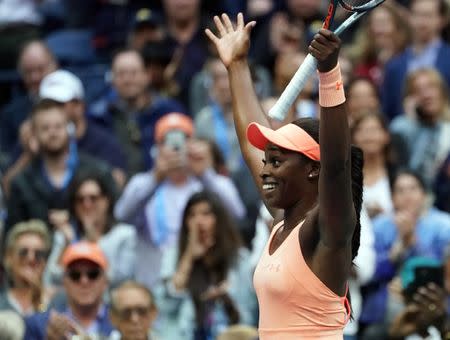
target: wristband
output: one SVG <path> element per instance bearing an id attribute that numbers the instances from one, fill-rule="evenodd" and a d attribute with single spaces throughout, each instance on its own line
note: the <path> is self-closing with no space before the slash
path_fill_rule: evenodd
<path id="1" fill-rule="evenodd" d="M 342 104 L 346 101 L 343 85 L 339 63 L 330 72 L 318 72 L 319 76 L 319 102 L 320 106 L 325 107 L 334 107 Z"/>

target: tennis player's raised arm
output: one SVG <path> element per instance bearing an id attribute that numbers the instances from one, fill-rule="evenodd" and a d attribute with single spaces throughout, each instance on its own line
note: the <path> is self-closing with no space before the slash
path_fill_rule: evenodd
<path id="1" fill-rule="evenodd" d="M 320 241 L 327 249 L 351 250 L 351 243 L 356 221 L 356 217 L 352 194 L 351 161 L 351 152 L 350 137 L 346 107 L 339 67 L 337 62 L 340 48 L 340 39 L 334 34 L 328 30 L 322 29 L 314 38 L 310 46 L 310 53 L 317 58 L 320 82 L 319 99 L 321 108 L 320 113 L 320 137 L 321 167 L 319 179 L 319 215 Z"/>
<path id="2" fill-rule="evenodd" d="M 239 140 L 241 151 L 246 162 L 250 169 L 255 182 L 259 190 L 262 190 L 260 174 L 263 165 L 262 160 L 264 156 L 263 152 L 253 147 L 248 141 L 246 135 L 247 126 L 252 122 L 256 122 L 262 125 L 269 127 L 269 122 L 257 98 L 252 81 L 249 67 L 247 57 L 250 44 L 250 34 L 251 30 L 256 24 L 254 21 L 244 24 L 243 15 L 240 13 L 237 18 L 237 25 L 234 26 L 226 14 L 222 14 L 221 18 L 215 15 L 214 20 L 217 30 L 217 36 L 208 29 L 205 31 L 210 40 L 213 42 L 223 63 L 227 68 L 229 77 L 233 106 L 233 114 L 236 132 Z M 271 211 L 272 214 L 276 212 Z"/>

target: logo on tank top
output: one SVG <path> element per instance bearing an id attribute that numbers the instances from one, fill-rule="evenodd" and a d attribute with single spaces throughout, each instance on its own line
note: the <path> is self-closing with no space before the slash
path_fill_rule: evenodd
<path id="1" fill-rule="evenodd" d="M 266 264 L 264 267 L 264 269 L 270 272 L 279 272 L 280 270 L 280 268 L 281 264 L 277 264 L 271 263 L 270 264 Z"/>

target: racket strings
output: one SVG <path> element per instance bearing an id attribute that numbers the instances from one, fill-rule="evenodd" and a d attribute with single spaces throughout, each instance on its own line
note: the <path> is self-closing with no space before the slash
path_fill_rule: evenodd
<path id="1" fill-rule="evenodd" d="M 349 10 L 368 10 L 376 6 L 380 3 L 384 1 L 385 0 L 339 0 L 339 1 L 343 7 Z"/>

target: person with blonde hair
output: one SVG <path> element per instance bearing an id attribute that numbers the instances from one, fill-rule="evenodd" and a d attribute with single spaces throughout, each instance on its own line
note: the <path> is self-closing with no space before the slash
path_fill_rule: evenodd
<path id="1" fill-rule="evenodd" d="M 49 297 L 49 292 L 44 290 L 42 282 L 43 274 L 51 244 L 51 239 L 45 223 L 39 220 L 30 220 L 14 225 L 8 234 L 5 243 L 5 254 L 3 262 L 6 272 L 7 283 L 6 288 L 0 295 L 0 310 L 6 309 L 14 311 L 23 316 L 29 315 L 37 311 L 44 309 Z"/>
<path id="2" fill-rule="evenodd" d="M 447 95 L 448 91 L 445 81 L 435 68 L 420 68 L 409 75 L 406 81 L 404 98 L 405 114 L 397 117 L 391 122 L 390 128 L 392 135 L 399 139 L 406 146 L 407 162 L 408 167 L 421 173 L 424 177 L 428 185 L 432 184 L 439 170 L 450 151 L 450 120 L 446 118 L 449 114 L 450 107 Z"/>

